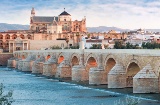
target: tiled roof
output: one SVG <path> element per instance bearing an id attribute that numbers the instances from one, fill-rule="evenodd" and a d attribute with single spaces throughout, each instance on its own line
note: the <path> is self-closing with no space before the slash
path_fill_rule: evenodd
<path id="1" fill-rule="evenodd" d="M 38 22 L 45 23 L 52 23 L 54 19 L 54 17 L 50 17 L 38 16 L 34 16 L 33 19 L 33 23 L 37 23 L 35 22 L 40 23 Z M 55 20 L 58 21 L 58 17 L 55 17 Z"/>

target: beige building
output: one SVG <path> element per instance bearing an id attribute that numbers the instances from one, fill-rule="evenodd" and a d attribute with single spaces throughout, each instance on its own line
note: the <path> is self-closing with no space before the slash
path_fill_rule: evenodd
<path id="1" fill-rule="evenodd" d="M 65 8 L 64 11 L 58 16 L 49 17 L 47 16 L 38 16 L 34 15 L 36 14 L 34 9 L 33 7 L 31 11 L 30 24 L 30 30 L 32 30 L 32 32 L 41 33 L 50 33 L 48 34 L 57 33 L 55 34 L 59 33 L 74 32 L 84 32 L 88 31 L 86 29 L 86 20 L 85 16 L 81 21 L 76 20 L 74 21 L 72 21 L 72 18 L 70 14 L 65 11 Z"/>
<path id="2" fill-rule="evenodd" d="M 62 46 L 66 47 L 68 43 L 69 46 L 77 45 L 80 37 L 78 37 L 86 33 L 86 18 L 84 18 L 80 21 L 74 20 L 76 21 L 72 21 L 72 19 L 71 15 L 64 10 L 59 16 L 55 16 L 51 17 L 47 16 L 37 16 L 36 17 L 34 8 L 33 7 L 31 11 L 30 22 L 30 26 L 29 30 L 11 30 L 4 32 L 0 32 L 0 49 L 4 51 L 2 52 L 12 52 L 18 50 L 26 50 L 43 49 L 48 48 L 55 45 L 58 46 Z M 66 44 L 66 39 L 70 41 L 67 43 Z M 79 34 L 77 37 L 77 33 Z"/>

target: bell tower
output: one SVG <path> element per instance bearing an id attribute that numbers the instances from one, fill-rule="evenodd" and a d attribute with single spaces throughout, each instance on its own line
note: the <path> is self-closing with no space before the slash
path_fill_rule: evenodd
<path id="1" fill-rule="evenodd" d="M 31 13 L 31 17 L 35 16 L 35 11 L 33 7 L 32 8 Z"/>

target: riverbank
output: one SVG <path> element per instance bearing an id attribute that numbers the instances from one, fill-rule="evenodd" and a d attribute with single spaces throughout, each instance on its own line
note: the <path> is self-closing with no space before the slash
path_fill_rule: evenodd
<path id="1" fill-rule="evenodd" d="M 119 99 L 125 101 L 125 97 L 128 95 L 137 97 L 141 96 L 141 103 L 137 105 L 158 105 L 160 104 L 158 95 L 159 96 L 160 94 L 133 94 L 131 88 L 123 89 L 107 89 L 107 85 L 93 86 L 87 84 L 87 82 L 74 82 L 67 80 L 60 80 L 52 78 L 50 78 L 35 74 L 31 74 L 28 72 L 22 72 L 15 69 L 0 68 L 0 83 L 4 84 L 6 88 L 5 89 L 6 91 L 11 90 L 13 90 L 13 97 L 16 101 L 12 104 L 15 105 L 114 105 L 114 102 Z"/>

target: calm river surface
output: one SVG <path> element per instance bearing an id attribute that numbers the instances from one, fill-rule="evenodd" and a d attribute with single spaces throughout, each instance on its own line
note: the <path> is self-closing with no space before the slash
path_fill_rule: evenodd
<path id="1" fill-rule="evenodd" d="M 160 100 L 160 94 L 131 94 L 132 90 L 131 88 L 125 89 L 107 89 L 107 86 L 104 85 L 100 86 L 92 86 L 76 84 L 72 82 L 59 82 L 59 80 L 53 79 L 48 79 L 44 77 L 38 76 L 28 73 L 20 72 L 16 70 L 10 70 L 6 68 L 1 67 L 0 70 L 0 83 L 3 83 L 5 87 L 5 91 L 13 90 L 13 97 L 15 101 L 11 104 L 14 105 L 114 105 L 115 100 L 123 100 L 125 103 L 125 98 L 127 95 L 136 97 L 140 96 L 142 97 L 141 102 L 141 103 L 137 105 L 160 105 L 160 102 L 157 100 Z"/>

